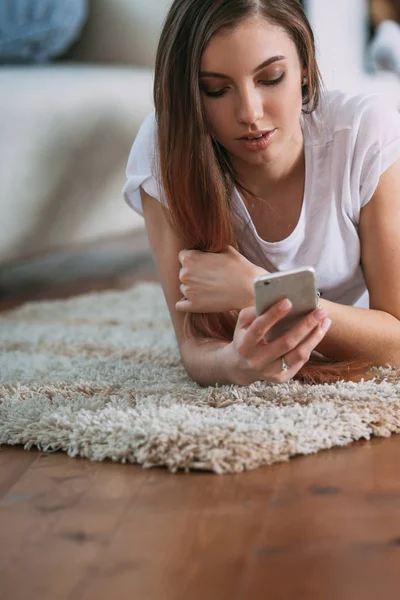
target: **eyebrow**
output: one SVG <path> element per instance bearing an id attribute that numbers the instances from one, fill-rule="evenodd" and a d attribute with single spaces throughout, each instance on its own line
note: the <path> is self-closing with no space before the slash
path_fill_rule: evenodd
<path id="1" fill-rule="evenodd" d="M 259 71 L 268 66 L 272 63 L 285 59 L 286 57 L 282 55 L 274 56 L 266 60 L 253 70 L 252 74 L 254 75 Z M 208 71 L 201 71 L 199 77 L 216 77 L 226 79 L 232 79 L 228 76 L 220 73 Z"/>

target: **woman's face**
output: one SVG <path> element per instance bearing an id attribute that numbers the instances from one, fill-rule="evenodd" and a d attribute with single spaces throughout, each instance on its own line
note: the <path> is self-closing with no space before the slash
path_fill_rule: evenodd
<path id="1" fill-rule="evenodd" d="M 302 136 L 300 124 L 300 117 L 302 106 L 302 81 L 304 74 L 301 67 L 296 47 L 285 31 L 263 19 L 255 18 L 242 23 L 233 31 L 228 32 L 222 31 L 211 38 L 202 56 L 200 71 L 200 85 L 202 99 L 211 134 L 228 151 L 232 158 L 251 165 L 261 165 L 275 160 L 290 151 L 292 145 L 297 148 Z M 267 133 L 262 142 L 248 142 L 238 139 L 261 131 Z M 259 68 L 266 60 L 268 64 Z"/>

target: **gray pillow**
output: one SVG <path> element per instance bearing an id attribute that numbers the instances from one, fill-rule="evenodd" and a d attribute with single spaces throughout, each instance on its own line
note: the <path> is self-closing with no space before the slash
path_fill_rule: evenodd
<path id="1" fill-rule="evenodd" d="M 48 61 L 60 55 L 68 49 L 77 38 L 87 18 L 88 8 L 88 0 L 0 0 L 0 63 L 4 64 L 15 63 L 40 63 Z"/>

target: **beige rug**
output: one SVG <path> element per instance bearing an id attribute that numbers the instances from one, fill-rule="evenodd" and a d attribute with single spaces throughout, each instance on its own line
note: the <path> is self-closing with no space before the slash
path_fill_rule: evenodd
<path id="1" fill-rule="evenodd" d="M 0 444 L 23 444 L 28 451 L 33 446 L 45 451 L 64 450 L 70 457 L 81 456 L 97 461 L 108 460 L 137 463 L 144 467 L 165 466 L 172 471 L 196 469 L 212 470 L 217 473 L 238 472 L 285 460 L 297 454 L 308 454 L 374 435 L 387 436 L 400 430 L 400 381 L 389 382 L 385 377 L 389 371 L 377 368 L 375 380 L 358 383 L 340 382 L 333 385 L 305 385 L 293 381 L 279 386 L 260 382 L 247 387 L 232 386 L 202 388 L 188 378 L 181 364 L 166 306 L 159 285 L 146 283 L 125 291 L 93 293 L 65 300 L 30 303 L 18 309 L 0 315 Z"/>

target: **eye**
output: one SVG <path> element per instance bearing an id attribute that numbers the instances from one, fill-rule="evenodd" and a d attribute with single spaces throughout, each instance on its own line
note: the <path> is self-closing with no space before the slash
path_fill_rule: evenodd
<path id="1" fill-rule="evenodd" d="M 224 88 L 220 90 L 212 92 L 207 90 L 202 86 L 199 88 L 209 97 L 220 97 L 224 95 L 229 88 Z M 262 85 L 264 85 L 270 87 L 274 86 L 278 84 L 284 79 L 285 75 L 284 71 L 280 76 L 274 79 L 266 80 L 261 81 Z"/>
<path id="2" fill-rule="evenodd" d="M 219 97 L 223 96 L 228 88 L 225 88 L 221 90 L 214 92 L 207 91 L 206 89 L 202 88 L 200 89 L 209 97 Z"/>
<path id="3" fill-rule="evenodd" d="M 285 73 L 283 72 L 280 76 L 274 79 L 262 81 L 261 83 L 264 85 L 268 86 L 272 86 L 276 85 L 281 82 L 284 78 L 285 77 Z"/>

